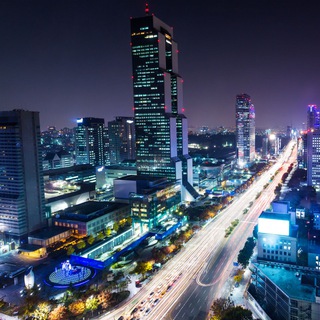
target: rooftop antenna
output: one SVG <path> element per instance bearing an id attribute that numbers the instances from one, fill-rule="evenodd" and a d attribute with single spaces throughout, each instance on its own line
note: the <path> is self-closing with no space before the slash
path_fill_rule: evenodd
<path id="1" fill-rule="evenodd" d="M 147 17 L 149 14 L 149 7 L 148 3 L 145 3 L 145 13 Z"/>

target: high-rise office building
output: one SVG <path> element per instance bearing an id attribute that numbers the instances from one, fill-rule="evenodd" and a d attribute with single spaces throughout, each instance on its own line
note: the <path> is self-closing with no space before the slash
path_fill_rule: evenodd
<path id="1" fill-rule="evenodd" d="M 13 240 L 18 242 L 26 238 L 27 234 L 40 228 L 44 225 L 45 219 L 45 206 L 44 189 L 42 169 L 42 158 L 40 150 L 40 132 L 39 113 L 35 112 L 20 110 L 0 111 L 0 209 L 0 236 L 4 242 L 9 242 Z"/>
<path id="2" fill-rule="evenodd" d="M 108 164 L 107 161 L 107 130 L 104 124 L 104 119 L 98 118 L 93 118 L 90 117 L 86 118 L 80 118 L 76 120 L 78 125 L 75 129 L 75 142 L 76 164 L 90 164 L 94 166 L 102 166 Z"/>
<path id="3" fill-rule="evenodd" d="M 133 72 L 134 113 L 136 133 L 136 152 L 137 172 L 138 176 L 167 177 L 170 181 L 178 180 L 182 181 L 182 199 L 193 198 L 196 194 L 192 186 L 193 182 L 192 173 L 192 160 L 188 153 L 187 120 L 183 113 L 182 88 L 183 81 L 178 71 L 178 45 L 173 39 L 173 29 L 153 15 L 149 15 L 149 10 L 146 6 L 146 16 L 131 19 L 131 41 Z"/>
<path id="4" fill-rule="evenodd" d="M 112 121 L 108 122 L 109 149 L 110 151 L 110 164 L 118 164 L 125 160 L 135 160 L 135 132 L 134 119 L 131 117 L 116 117 L 116 119 Z"/>
<path id="5" fill-rule="evenodd" d="M 267 159 L 268 158 L 269 150 L 269 140 L 267 136 L 264 136 L 262 139 L 262 150 L 261 155 L 263 159 Z"/>
<path id="6" fill-rule="evenodd" d="M 317 106 L 315 105 L 308 105 L 307 114 L 307 130 L 314 129 L 319 129 L 320 127 L 320 112 Z"/>
<path id="7" fill-rule="evenodd" d="M 243 167 L 248 166 L 254 161 L 255 157 L 255 111 L 254 106 L 251 102 L 250 96 L 246 94 L 241 94 L 236 96 L 236 136 L 237 158 L 237 163 L 239 167 Z"/>
<path id="8" fill-rule="evenodd" d="M 307 129 L 304 135 L 304 146 L 303 144 L 304 151 L 304 155 L 305 161 L 307 165 L 307 183 L 309 186 L 313 186 L 320 190 L 320 137 L 320 112 L 316 105 L 308 105 L 307 112 Z"/>
<path id="9" fill-rule="evenodd" d="M 307 150 L 306 154 L 307 160 L 307 182 L 308 186 L 312 186 L 319 190 L 320 188 L 320 129 L 309 129 L 306 134 L 306 146 Z"/>

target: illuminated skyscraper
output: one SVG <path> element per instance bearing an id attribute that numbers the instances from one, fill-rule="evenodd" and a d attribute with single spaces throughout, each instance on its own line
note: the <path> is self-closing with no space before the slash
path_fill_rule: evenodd
<path id="1" fill-rule="evenodd" d="M 173 29 L 153 15 L 149 15 L 149 10 L 146 6 L 146 16 L 138 18 L 131 19 L 131 40 L 133 71 L 134 112 L 136 133 L 136 152 L 137 172 L 138 176 L 167 177 L 170 181 L 178 180 L 182 181 L 182 199 L 190 199 L 196 195 L 192 186 L 193 182 L 192 173 L 192 160 L 188 153 L 187 120 L 183 113 L 182 88 L 183 81 L 178 72 L 178 45 L 173 39 Z"/>
<path id="2" fill-rule="evenodd" d="M 18 242 L 27 236 L 31 232 L 36 230 L 42 227 L 45 221 L 45 210 L 44 187 L 42 169 L 42 156 L 40 150 L 40 132 L 39 113 L 35 112 L 18 110 L 0 112 L 0 202 L 0 234 L 1 238 L 5 243 L 14 240 Z"/>
<path id="3" fill-rule="evenodd" d="M 236 96 L 236 136 L 237 158 L 237 163 L 239 167 L 249 166 L 255 158 L 255 111 L 254 106 L 251 102 L 250 96 L 246 94 L 241 94 Z"/>
<path id="4" fill-rule="evenodd" d="M 134 119 L 131 117 L 116 117 L 116 119 L 112 121 L 108 122 L 109 149 L 110 151 L 110 164 L 116 164 L 120 163 L 124 160 L 135 160 L 135 132 Z"/>
<path id="5" fill-rule="evenodd" d="M 94 166 L 102 166 L 108 164 L 107 159 L 107 131 L 104 125 L 104 119 L 98 118 L 93 118 L 81 118 L 76 120 L 78 125 L 75 129 L 75 142 L 76 160 L 76 164 L 90 164 Z"/>
<path id="6" fill-rule="evenodd" d="M 306 154 L 307 158 L 307 182 L 308 186 L 312 186 L 316 188 L 318 190 L 320 190 L 320 130 L 318 129 L 310 129 L 307 133 L 306 146 L 307 150 Z"/>
<path id="7" fill-rule="evenodd" d="M 320 112 L 316 105 L 308 105 L 307 114 L 307 130 L 312 129 L 319 129 L 320 127 Z"/>
<path id="8" fill-rule="evenodd" d="M 309 186 L 314 186 L 318 191 L 320 188 L 320 112 L 316 105 L 308 105 L 307 114 L 307 130 L 304 137 L 304 153 L 307 165 L 307 182 Z"/>

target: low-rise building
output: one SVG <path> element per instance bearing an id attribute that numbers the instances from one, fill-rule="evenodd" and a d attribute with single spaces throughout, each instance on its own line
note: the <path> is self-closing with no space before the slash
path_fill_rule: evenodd
<path id="1" fill-rule="evenodd" d="M 126 218 L 130 215 L 130 208 L 128 204 L 112 202 L 103 202 L 90 201 L 56 212 L 53 218 L 53 225 L 71 228 L 74 233 L 82 236 L 97 235 L 99 232 L 104 230 L 108 227 L 112 227 L 114 223 Z"/>
<path id="2" fill-rule="evenodd" d="M 288 263 L 296 263 L 297 259 L 297 228 L 290 225 L 291 214 L 285 214 L 281 213 L 279 214 L 271 212 L 264 212 L 259 216 L 258 229 L 258 259 L 283 262 Z"/>
<path id="3" fill-rule="evenodd" d="M 136 176 L 127 176 L 122 178 L 114 180 L 114 190 L 115 198 L 121 201 L 126 201 L 130 203 L 131 215 L 135 229 L 140 233 L 146 232 L 155 227 L 171 213 L 177 209 L 181 202 L 181 185 L 180 181 L 174 182 L 169 181 L 165 178 Z"/>

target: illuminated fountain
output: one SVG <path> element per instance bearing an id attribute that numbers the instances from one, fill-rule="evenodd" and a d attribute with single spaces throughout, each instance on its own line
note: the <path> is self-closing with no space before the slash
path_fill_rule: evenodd
<path id="1" fill-rule="evenodd" d="M 62 266 L 59 268 L 56 267 L 54 271 L 50 274 L 44 282 L 48 285 L 58 288 L 66 288 L 71 285 L 75 286 L 79 286 L 85 284 L 95 276 L 96 272 L 92 268 L 76 265 L 72 265 L 68 259 L 60 264 Z"/>

